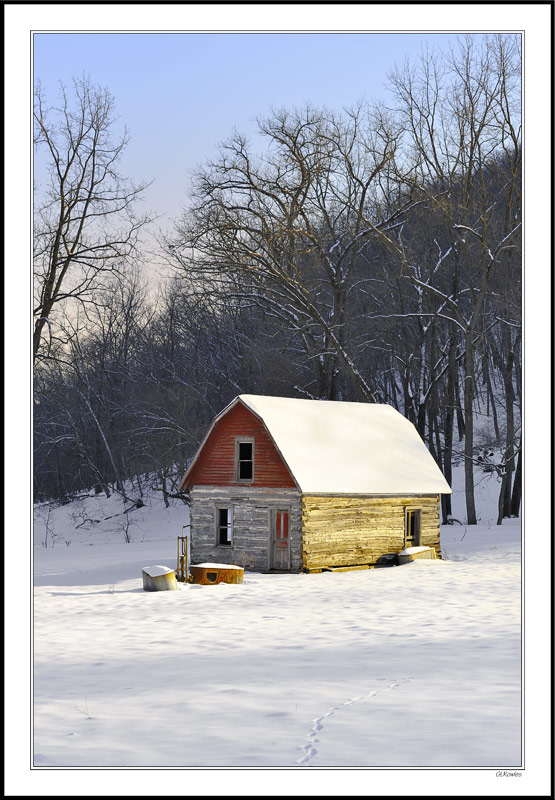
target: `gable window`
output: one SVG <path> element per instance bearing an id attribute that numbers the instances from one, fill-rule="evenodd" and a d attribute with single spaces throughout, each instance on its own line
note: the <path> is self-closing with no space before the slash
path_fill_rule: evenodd
<path id="1" fill-rule="evenodd" d="M 232 546 L 232 509 L 228 507 L 222 508 L 216 508 L 216 516 L 217 532 L 216 541 L 218 546 Z"/>
<path id="2" fill-rule="evenodd" d="M 421 509 L 406 507 L 405 510 L 405 539 L 404 544 L 405 548 L 420 546 L 421 542 Z"/>
<path id="3" fill-rule="evenodd" d="M 254 439 L 238 439 L 236 442 L 236 480 L 243 482 L 252 482 L 254 479 Z"/>

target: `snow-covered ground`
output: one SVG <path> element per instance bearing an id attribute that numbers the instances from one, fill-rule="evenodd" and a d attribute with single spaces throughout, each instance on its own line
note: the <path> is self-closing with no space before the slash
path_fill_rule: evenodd
<path id="1" fill-rule="evenodd" d="M 123 516 L 120 499 L 90 496 L 66 506 L 37 508 L 35 529 L 34 676 L 34 762 L 35 766 L 234 767 L 426 767 L 515 767 L 521 764 L 521 689 L 520 520 L 509 520 L 501 528 L 488 521 L 474 528 L 456 524 L 442 529 L 443 561 L 419 561 L 397 568 L 311 575 L 267 575 L 246 572 L 243 585 L 183 585 L 178 592 L 148 593 L 142 590 L 141 568 L 152 563 L 176 567 L 177 537 L 187 520 L 187 508 L 181 504 L 165 509 L 158 500 Z"/>
<path id="2" fill-rule="evenodd" d="M 94 547 L 79 545 L 37 552 L 35 564 L 35 765 L 68 766 L 295 766 L 301 769 L 322 766 L 514 766 L 521 764 L 520 687 L 520 556 L 518 524 L 510 524 L 503 530 L 480 528 L 461 539 L 461 529 L 451 529 L 443 535 L 449 561 L 419 561 L 399 568 L 321 575 L 246 575 L 244 585 L 184 586 L 179 592 L 147 593 L 142 591 L 141 565 L 176 562 L 174 539 Z"/>
<path id="3" fill-rule="evenodd" d="M 141 568 L 149 564 L 176 566 L 177 538 L 188 521 L 186 506 L 177 502 L 167 510 L 158 498 L 123 516 L 121 499 L 90 495 L 63 507 L 35 507 L 33 634 L 33 766 L 46 776 L 49 770 L 113 768 L 177 768 L 269 768 L 300 773 L 347 768 L 436 768 L 518 770 L 522 763 L 521 678 L 521 527 L 517 518 L 495 526 L 497 483 L 491 475 L 478 488 L 480 525 L 464 526 L 463 494 L 455 491 L 453 515 L 463 523 L 442 527 L 443 560 L 424 560 L 398 567 L 340 573 L 269 575 L 245 572 L 244 584 L 207 586 L 187 584 L 172 592 L 143 592 Z M 429 782 L 414 794 L 433 794 Z M 247 793 L 244 786 L 222 792 Z"/>

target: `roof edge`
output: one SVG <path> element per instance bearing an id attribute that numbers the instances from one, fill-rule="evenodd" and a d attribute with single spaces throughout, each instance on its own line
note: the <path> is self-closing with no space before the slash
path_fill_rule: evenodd
<path id="1" fill-rule="evenodd" d="M 302 492 L 303 496 L 326 497 L 370 497 L 383 498 L 406 497 L 410 498 L 425 497 L 435 497 L 444 494 L 451 494 L 452 490 L 449 486 L 449 491 L 444 491 L 408 492 L 390 492 L 386 493 L 382 492 L 343 492 L 339 491 L 335 492 L 312 491 L 308 490 Z"/>

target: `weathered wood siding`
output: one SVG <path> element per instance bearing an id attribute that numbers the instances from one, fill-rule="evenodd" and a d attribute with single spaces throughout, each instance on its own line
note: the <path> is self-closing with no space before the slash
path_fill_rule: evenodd
<path id="1" fill-rule="evenodd" d="M 261 421 L 249 410 L 242 403 L 238 403 L 218 421 L 204 445 L 196 463 L 191 471 L 188 480 L 188 486 L 200 485 L 225 486 L 236 485 L 235 444 L 236 437 L 250 437 L 254 439 L 254 480 L 248 484 L 254 487 L 285 487 L 296 488 L 295 482 Z"/>
<path id="2" fill-rule="evenodd" d="M 194 485 L 191 491 L 191 563 L 213 562 L 237 564 L 251 570 L 266 572 L 270 567 L 270 556 L 271 534 L 270 526 L 271 510 L 289 510 L 289 530 L 291 571 L 300 571 L 302 566 L 301 515 L 301 497 L 298 490 L 276 489 L 248 486 L 204 486 Z M 233 542 L 231 546 L 216 545 L 216 510 L 220 507 L 232 507 Z"/>
<path id="3" fill-rule="evenodd" d="M 340 566 L 374 563 L 381 555 L 399 552 L 404 549 L 404 508 L 408 506 L 421 509 L 421 533 L 420 544 L 434 547 L 440 556 L 439 497 L 435 495 L 394 497 L 303 496 L 302 507 L 303 541 L 303 569 L 317 569 L 328 566 Z"/>

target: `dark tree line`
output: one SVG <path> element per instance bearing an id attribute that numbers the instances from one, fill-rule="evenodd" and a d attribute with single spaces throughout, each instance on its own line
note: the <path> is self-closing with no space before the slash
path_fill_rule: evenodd
<path id="1" fill-rule="evenodd" d="M 38 496 L 64 498 L 84 487 L 125 493 L 125 479 L 133 477 L 136 494 L 142 494 L 144 479 L 169 497 L 214 415 L 237 394 L 244 392 L 392 404 L 413 421 L 449 482 L 454 462 L 464 463 L 468 523 L 476 523 L 474 484 L 479 470 L 495 470 L 500 477 L 499 520 L 519 513 L 521 470 L 521 192 L 520 59 L 517 37 L 499 36 L 480 42 L 468 37 L 449 56 L 427 56 L 391 75 L 392 109 L 362 104 L 340 113 L 322 109 L 280 110 L 258 123 L 268 146 L 258 155 L 238 133 L 222 147 L 219 156 L 197 172 L 189 211 L 161 245 L 173 273 L 152 297 L 129 258 L 87 294 L 87 302 L 56 315 L 57 338 L 48 340 L 48 359 L 37 359 L 35 400 L 35 483 Z M 450 498 L 444 497 L 444 522 L 451 515 Z"/>

